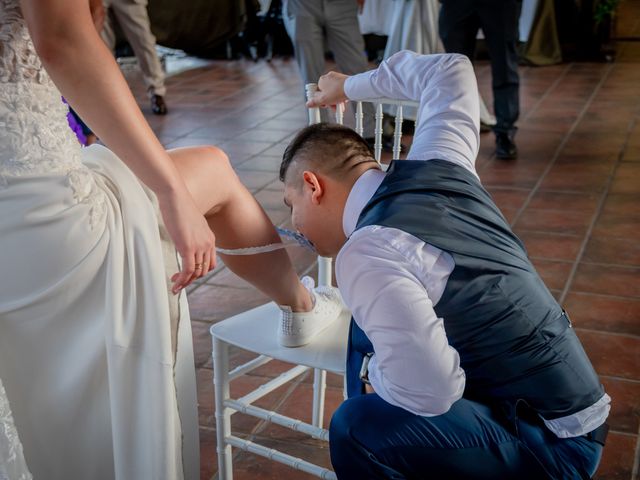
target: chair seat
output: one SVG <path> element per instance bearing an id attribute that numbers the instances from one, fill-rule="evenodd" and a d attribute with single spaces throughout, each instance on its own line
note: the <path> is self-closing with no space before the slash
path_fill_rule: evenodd
<path id="1" fill-rule="evenodd" d="M 336 321 L 311 342 L 305 346 L 294 348 L 288 348 L 279 345 L 277 338 L 278 323 L 280 319 L 280 310 L 276 304 L 272 302 L 231 317 L 213 325 L 210 330 L 212 336 L 232 345 L 279 360 L 291 363 L 329 371 L 338 374 L 344 374 L 349 323 L 351 316 L 350 312 L 344 311 Z"/>

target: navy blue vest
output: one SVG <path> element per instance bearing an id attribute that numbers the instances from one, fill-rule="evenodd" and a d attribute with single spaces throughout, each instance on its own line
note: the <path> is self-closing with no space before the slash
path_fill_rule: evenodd
<path id="1" fill-rule="evenodd" d="M 378 225 L 402 230 L 450 254 L 456 263 L 442 296 L 434 310 L 443 320 L 449 342 L 459 353 L 462 367 L 467 375 L 464 397 L 487 403 L 505 403 L 514 405 L 523 401 L 548 420 L 572 414 L 593 405 L 605 392 L 565 313 L 543 283 L 527 256 L 526 250 L 477 178 L 464 168 L 442 160 L 426 161 L 397 161 L 392 163 L 385 179 L 362 212 L 356 228 Z M 351 377 L 349 395 L 357 394 L 353 374 L 360 366 L 354 354 L 372 349 L 363 332 L 352 322 L 348 367 Z"/>

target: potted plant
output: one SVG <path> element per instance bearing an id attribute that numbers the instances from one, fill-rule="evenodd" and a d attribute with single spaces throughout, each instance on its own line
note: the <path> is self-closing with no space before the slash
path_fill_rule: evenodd
<path id="1" fill-rule="evenodd" d="M 613 40 L 615 29 L 616 10 L 621 0 L 597 0 L 594 5 L 593 12 L 593 20 L 594 36 L 598 46 L 599 53 L 608 61 L 612 61 L 615 55 L 615 48 Z"/>

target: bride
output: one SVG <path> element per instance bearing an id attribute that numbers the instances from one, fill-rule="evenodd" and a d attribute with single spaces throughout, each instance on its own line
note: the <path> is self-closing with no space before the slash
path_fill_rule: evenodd
<path id="1" fill-rule="evenodd" d="M 198 478 L 198 434 L 192 344 L 183 288 L 215 267 L 217 246 L 233 249 L 280 242 L 278 235 L 260 207 L 237 179 L 224 153 L 213 146 L 165 151 L 146 123 L 112 57 L 93 26 L 88 0 L 0 0 L 0 347 L 0 478 L 53 480 L 98 479 L 136 480 Z M 286 308 L 290 320 L 305 315 L 315 321 L 338 308 L 336 298 L 307 290 L 299 280 L 284 250 L 246 257 L 227 256 L 224 263 Z M 111 150 L 95 145 L 82 150 L 67 125 L 61 93 Z"/>

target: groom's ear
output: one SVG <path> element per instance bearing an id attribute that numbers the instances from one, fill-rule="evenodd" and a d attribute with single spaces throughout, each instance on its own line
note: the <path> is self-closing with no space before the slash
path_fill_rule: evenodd
<path id="1" fill-rule="evenodd" d="M 304 171 L 302 174 L 303 186 L 303 190 L 307 192 L 310 196 L 311 200 L 315 205 L 319 205 L 323 199 L 324 193 L 325 192 L 323 180 L 315 173 L 311 171 Z"/>

